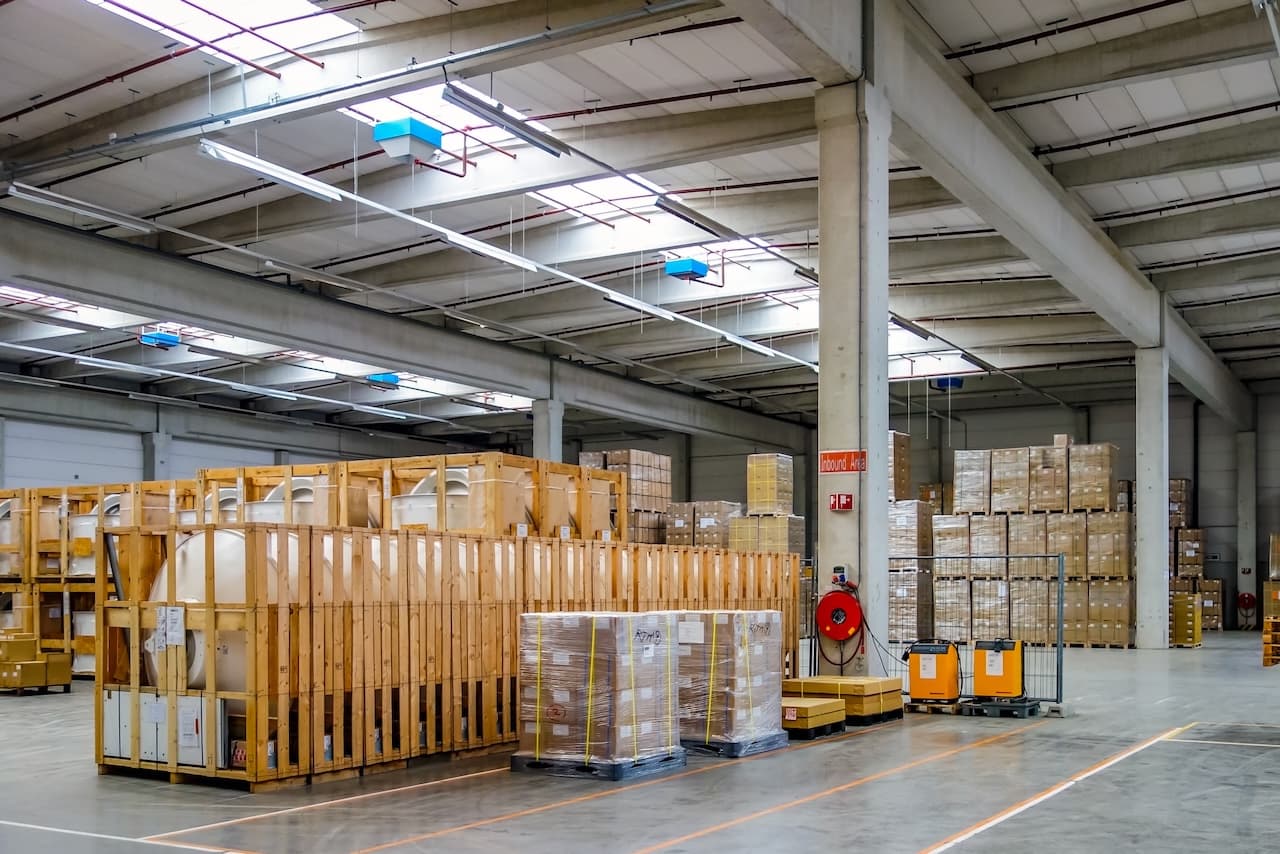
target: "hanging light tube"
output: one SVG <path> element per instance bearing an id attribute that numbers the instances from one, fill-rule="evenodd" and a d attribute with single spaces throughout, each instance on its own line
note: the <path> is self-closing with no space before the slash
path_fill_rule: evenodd
<path id="1" fill-rule="evenodd" d="M 264 267 L 311 281 L 335 286 L 350 290 L 359 290 L 361 286 L 357 282 L 343 277 L 306 267 L 272 259 L 264 261 Z"/>
<path id="2" fill-rule="evenodd" d="M 236 391 L 268 397 L 288 401 L 295 401 L 299 400 L 299 396 L 293 393 L 257 386 L 233 382 L 227 382 L 226 386 Z"/>
<path id="3" fill-rule="evenodd" d="M 817 285 L 819 284 L 819 277 L 817 272 L 811 268 L 801 267 L 794 268 L 794 275 L 802 279 Z"/>
<path id="4" fill-rule="evenodd" d="M 544 152 L 557 158 L 564 154 L 572 154 L 572 149 L 551 135 L 538 130 L 525 121 L 509 114 L 501 104 L 491 104 L 479 97 L 453 84 L 448 84 L 443 87 L 442 96 L 443 100 L 505 130 L 523 141 Z"/>
<path id="5" fill-rule="evenodd" d="M 533 263 L 522 257 L 506 251 L 485 242 L 448 229 L 441 229 L 441 235 L 446 242 L 456 247 L 478 254 L 486 256 L 523 269 L 530 272 L 535 272 L 537 268 Z"/>
<path id="6" fill-rule="evenodd" d="M 764 356 L 773 356 L 778 355 L 777 351 L 746 338 L 731 333 L 725 332 L 723 336 L 725 340 Z"/>
<path id="7" fill-rule="evenodd" d="M 633 298 L 618 292 L 609 291 L 604 294 L 606 300 L 668 321 L 674 321 L 678 319 L 675 314 L 665 309 Z"/>
<path id="8" fill-rule="evenodd" d="M 118 362 L 90 357 L 78 357 L 74 359 L 77 365 L 149 376 L 164 376 L 163 372 L 153 369 L 128 363 Z"/>
<path id="9" fill-rule="evenodd" d="M 201 139 L 199 143 L 199 152 L 208 158 L 233 164 L 266 178 L 278 184 L 288 186 L 313 197 L 328 202 L 341 200 L 342 196 L 339 190 L 323 182 L 286 168 L 208 139 Z"/>
<path id="10" fill-rule="evenodd" d="M 654 202 L 657 208 L 705 231 L 723 240 L 737 239 L 738 235 L 710 218 L 666 195 L 662 195 Z"/>
<path id="11" fill-rule="evenodd" d="M 348 404 L 353 411 L 383 417 L 389 417 L 398 420 L 407 420 L 411 417 L 408 414 L 393 410 L 380 407 L 376 407 L 359 404 Z"/>
<path id="12" fill-rule="evenodd" d="M 110 223 L 131 230 L 148 234 L 157 232 L 155 225 L 145 220 L 120 213 L 111 211 L 52 192 L 14 181 L 8 188 L 8 194 L 12 197 Z"/>

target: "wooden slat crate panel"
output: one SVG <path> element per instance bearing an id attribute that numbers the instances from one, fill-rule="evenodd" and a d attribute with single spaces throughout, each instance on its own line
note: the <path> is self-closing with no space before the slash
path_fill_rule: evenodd
<path id="1" fill-rule="evenodd" d="M 426 755 L 493 748 L 518 741 L 518 620 L 523 612 L 561 610 L 662 610 L 688 608 L 778 608 L 787 620 L 783 652 L 793 671 L 797 646 L 798 565 L 795 556 L 604 542 L 583 542 L 368 529 L 249 524 L 113 532 L 125 571 L 125 600 L 108 601 L 106 572 L 97 577 L 99 630 L 97 759 L 101 765 L 166 770 L 175 775 L 228 778 L 256 785 L 348 775 Z M 102 701 L 107 692 L 127 691 L 132 738 L 123 758 L 104 754 Z M 166 708 L 167 760 L 144 760 L 137 737 L 143 695 L 156 696 Z M 179 762 L 179 705 L 199 697 L 208 745 L 200 762 Z M 162 647 L 150 667 L 148 650 L 166 608 L 182 608 L 187 642 Z M 243 748 L 243 763 L 230 763 L 214 749 L 223 731 Z M 197 679 L 187 659 L 189 645 L 205 658 Z M 243 585 L 228 589 L 228 582 L 243 566 Z M 246 663 L 241 670 L 227 663 L 237 658 Z"/>

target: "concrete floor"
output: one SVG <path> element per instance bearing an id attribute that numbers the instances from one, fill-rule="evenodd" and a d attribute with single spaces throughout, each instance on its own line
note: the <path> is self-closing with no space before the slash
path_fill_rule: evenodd
<path id="1" fill-rule="evenodd" d="M 72 696 L 0 696 L 0 852 L 122 852 L 140 850 L 287 852 L 421 851 L 628 852 L 810 851 L 831 848 L 877 852 L 924 852 L 951 841 L 956 852 L 1151 850 L 1167 854 L 1273 850 L 1280 827 L 1280 758 L 1280 670 L 1261 670 L 1258 635 L 1213 634 L 1201 650 L 1138 651 L 1067 650 L 1067 719 L 1023 721 L 912 715 L 905 721 L 742 761 L 694 758 L 679 776 L 622 784 L 511 775 L 502 758 L 434 765 L 361 780 L 256 796 L 233 790 L 95 775 L 89 685 L 78 682 Z"/>

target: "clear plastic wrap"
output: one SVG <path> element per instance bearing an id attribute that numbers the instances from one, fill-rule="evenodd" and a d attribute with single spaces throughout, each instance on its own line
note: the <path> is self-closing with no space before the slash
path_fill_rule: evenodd
<path id="1" fill-rule="evenodd" d="M 1086 514 L 1064 513 L 1066 514 L 1051 514 L 1047 517 L 1046 534 L 1048 554 L 1060 554 L 1064 556 L 1065 578 L 1070 579 L 1082 579 L 1088 577 L 1087 554 L 1087 529 Z"/>
<path id="2" fill-rule="evenodd" d="M 977 640 L 992 640 L 1009 637 L 1011 633 L 1010 594 L 1008 582 L 1002 579 L 974 579 L 972 583 L 971 596 L 972 620 L 972 639 Z"/>
<path id="3" fill-rule="evenodd" d="M 1202 639 L 1203 615 L 1200 593 L 1171 593 L 1169 609 L 1169 644 L 1180 646 L 1190 646 L 1199 645 Z"/>
<path id="4" fill-rule="evenodd" d="M 521 688 L 519 753 L 535 760 L 565 760 L 582 764 L 631 762 L 673 753 L 679 749 L 680 729 L 677 692 L 679 665 L 675 641 L 678 613 L 555 612 L 521 614 L 519 675 Z"/>
<path id="5" fill-rule="evenodd" d="M 1118 447 L 1108 443 L 1092 444 L 1072 444 L 1068 453 L 1069 467 L 1068 478 L 1070 510 L 1116 510 L 1117 496 L 1116 460 L 1118 456 Z"/>
<path id="6" fill-rule="evenodd" d="M 781 657 L 783 625 L 781 612 L 772 610 L 740 611 L 692 611 L 679 613 L 676 631 L 679 665 L 679 711 L 681 740 L 702 744 L 756 741 L 781 732 Z"/>
<path id="7" fill-rule="evenodd" d="M 1063 600 L 1062 604 L 1064 628 L 1064 643 L 1078 643 L 1083 644 L 1088 642 L 1088 581 L 1066 581 L 1063 586 Z M 1052 581 L 1047 583 L 1049 588 L 1049 612 L 1055 621 L 1058 609 L 1058 585 L 1056 581 Z"/>
<path id="8" fill-rule="evenodd" d="M 985 514 L 990 512 L 991 486 L 991 450 L 955 450 L 954 455 L 954 514 Z"/>
<path id="9" fill-rule="evenodd" d="M 1280 581 L 1280 534 L 1272 533 L 1269 538 L 1269 552 L 1268 575 L 1269 580 L 1274 581 Z"/>
<path id="10" fill-rule="evenodd" d="M 932 505 L 934 513 L 945 514 L 950 512 L 950 508 L 946 500 L 947 486 L 941 483 L 926 483 L 919 486 L 917 492 L 917 498 Z"/>
<path id="11" fill-rule="evenodd" d="M 940 558 L 934 562 L 934 574 L 939 578 L 968 577 L 970 570 L 970 562 L 968 558 L 970 543 L 970 515 L 935 515 L 932 519 L 932 542 L 934 554 Z"/>
<path id="12" fill-rule="evenodd" d="M 1068 508 L 1068 447 L 1029 447 L 1030 507 L 1031 512 L 1065 512 Z"/>
<path id="13" fill-rule="evenodd" d="M 1025 448 L 994 449 L 991 453 L 991 505 L 990 509 L 992 513 L 1024 513 L 1030 510 L 1030 448 Z"/>
<path id="14" fill-rule="evenodd" d="M 1116 579 L 1126 579 L 1132 577 L 1133 557 L 1133 518 L 1129 512 L 1101 512 L 1087 514 L 1087 574 L 1091 577 L 1104 577 Z"/>
<path id="15" fill-rule="evenodd" d="M 910 435 L 890 430 L 888 446 L 888 497 L 890 501 L 903 500 L 911 497 Z"/>
<path id="16" fill-rule="evenodd" d="M 794 501 L 794 466 L 792 457 L 784 454 L 752 454 L 747 457 L 747 515 L 787 515 L 793 513 Z"/>
<path id="17" fill-rule="evenodd" d="M 1005 578 L 1007 574 L 1007 557 L 1009 550 L 1007 517 L 1000 515 L 995 516 L 969 516 L 969 553 L 975 556 L 971 561 L 971 573 L 974 578 Z"/>
<path id="18" fill-rule="evenodd" d="M 933 554 L 933 526 L 934 506 L 926 501 L 896 501 L 889 504 L 889 533 L 888 554 L 891 560 L 891 569 L 908 570 L 921 568 L 921 564 L 928 565 L 928 561 L 902 560 L 897 558 L 927 557 Z"/>
<path id="19" fill-rule="evenodd" d="M 761 550 L 761 538 L 760 523 L 764 517 L 750 516 L 742 516 L 729 520 L 729 549 L 740 552 L 756 552 Z"/>
<path id="20" fill-rule="evenodd" d="M 1042 580 L 1014 580 L 1009 582 L 1011 636 L 1015 639 L 1034 644 L 1056 643 L 1056 631 L 1051 631 L 1051 627 L 1056 625 L 1056 611 L 1050 614 L 1049 605 L 1050 584 Z M 1053 584 L 1056 590 L 1056 580 Z"/>
<path id="21" fill-rule="evenodd" d="M 895 642 L 918 640 L 932 637 L 934 632 L 934 590 L 932 573 L 926 569 L 900 571 L 891 568 L 888 574 L 888 640 Z"/>
<path id="22" fill-rule="evenodd" d="M 972 632 L 970 582 L 962 579 L 935 578 L 933 585 L 934 637 L 959 643 L 970 641 Z"/>

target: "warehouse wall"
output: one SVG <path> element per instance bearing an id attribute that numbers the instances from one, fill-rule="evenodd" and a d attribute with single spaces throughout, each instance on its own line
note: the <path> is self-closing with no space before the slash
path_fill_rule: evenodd
<path id="1" fill-rule="evenodd" d="M 3 486 L 13 488 L 82 483 L 86 484 L 127 482 L 141 479 L 143 470 L 142 434 L 6 419 L 3 434 Z"/>

